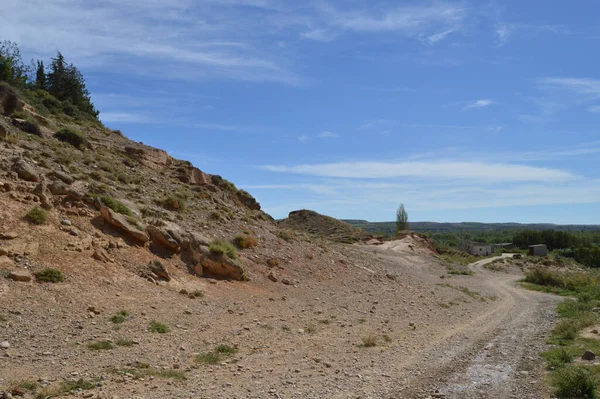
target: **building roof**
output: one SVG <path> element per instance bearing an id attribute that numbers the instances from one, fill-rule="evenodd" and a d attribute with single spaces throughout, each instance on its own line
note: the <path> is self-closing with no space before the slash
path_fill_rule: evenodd
<path id="1" fill-rule="evenodd" d="M 546 247 L 546 245 L 544 244 L 536 244 L 534 245 L 529 245 L 529 248 L 536 247 Z"/>

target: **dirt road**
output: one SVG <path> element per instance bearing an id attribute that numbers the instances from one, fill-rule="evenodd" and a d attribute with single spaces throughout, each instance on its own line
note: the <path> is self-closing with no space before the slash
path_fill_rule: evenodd
<path id="1" fill-rule="evenodd" d="M 389 393 L 388 397 L 393 398 L 545 398 L 550 396 L 543 382 L 543 365 L 538 353 L 543 350 L 545 339 L 554 322 L 555 307 L 558 299 L 550 295 L 524 290 L 516 285 L 520 276 L 494 272 L 482 267 L 498 258 L 481 260 L 469 266 L 475 271 L 475 279 L 493 291 L 497 297 L 493 306 L 449 334 L 446 339 L 424 349 L 419 362 L 406 365 L 406 375 L 402 386 Z"/>

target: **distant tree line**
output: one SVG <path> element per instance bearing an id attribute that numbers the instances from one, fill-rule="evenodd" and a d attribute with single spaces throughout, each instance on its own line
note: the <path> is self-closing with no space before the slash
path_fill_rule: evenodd
<path id="1" fill-rule="evenodd" d="M 77 111 L 97 119 L 99 113 L 95 108 L 91 100 L 90 94 L 86 87 L 83 75 L 72 63 L 68 63 L 59 50 L 46 69 L 43 60 L 31 60 L 30 65 L 25 65 L 18 47 L 16 43 L 9 41 L 1 41 L 0 46 L 0 80 L 20 89 L 32 92 L 43 102 L 45 107 L 50 110 L 60 107 L 65 114 L 73 116 Z"/>

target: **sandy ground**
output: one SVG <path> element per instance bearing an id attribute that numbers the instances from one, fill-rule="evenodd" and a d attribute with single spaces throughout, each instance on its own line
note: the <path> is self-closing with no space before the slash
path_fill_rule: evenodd
<path id="1" fill-rule="evenodd" d="M 482 262 L 472 265 L 475 276 L 447 276 L 444 267 L 431 256 L 417 254 L 403 246 L 387 248 L 354 245 L 338 247 L 353 261 L 334 266 L 318 265 L 318 271 L 290 286 L 261 280 L 247 283 L 194 279 L 206 296 L 192 300 L 168 285 L 158 287 L 132 275 L 55 284 L 21 283 L 0 280 L 0 341 L 9 341 L 10 349 L 0 349 L 0 393 L 24 381 L 41 381 L 50 389 L 63 382 L 82 378 L 96 382 L 95 389 L 72 393 L 66 397 L 132 398 L 550 398 L 543 384 L 544 369 L 538 355 L 553 321 L 555 297 L 521 289 L 515 284 L 519 277 L 483 269 Z M 196 362 L 196 356 L 212 351 L 219 343 L 238 347 L 238 352 L 209 365 Z M 137 362 L 145 363 L 153 370 L 178 370 L 185 380 L 151 376 L 138 376 L 133 371 Z M 91 342 L 105 340 L 115 342 L 123 338 L 134 342 L 134 346 L 92 351 L 86 346 Z M 170 333 L 159 334 L 146 331 L 150 320 L 161 321 L 170 327 Z M 131 314 L 124 323 L 114 324 L 109 318 L 122 309 Z M 370 347 L 363 344 L 371 339 L 375 345 Z M 92 305 L 100 314 L 88 311 Z"/>

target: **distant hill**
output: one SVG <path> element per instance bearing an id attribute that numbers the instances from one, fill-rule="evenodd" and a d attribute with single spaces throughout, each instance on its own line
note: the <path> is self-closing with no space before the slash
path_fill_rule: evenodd
<path id="1" fill-rule="evenodd" d="M 352 243 L 372 238 L 372 235 L 364 230 L 337 219 L 308 210 L 299 210 L 290 212 L 288 218 L 282 220 L 278 222 L 280 226 L 325 237 L 333 241 L 347 243 Z"/>
<path id="2" fill-rule="evenodd" d="M 418 232 L 447 233 L 457 232 L 476 233 L 510 231 L 525 230 L 529 229 L 534 230 L 546 230 L 550 229 L 560 231 L 593 231 L 600 230 L 600 225 L 568 225 L 546 224 L 542 223 L 534 224 L 506 223 L 481 223 L 473 222 L 451 223 L 423 222 L 410 222 L 410 230 Z M 341 221 L 362 229 L 370 233 L 375 234 L 394 235 L 396 227 L 395 222 L 369 222 L 365 220 L 345 219 Z"/>

